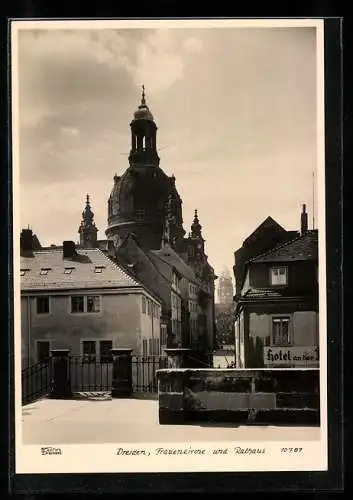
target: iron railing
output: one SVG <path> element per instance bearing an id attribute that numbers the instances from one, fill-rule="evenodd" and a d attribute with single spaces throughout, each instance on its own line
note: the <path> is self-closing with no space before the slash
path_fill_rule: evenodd
<path id="1" fill-rule="evenodd" d="M 22 405 L 28 404 L 38 399 L 47 395 L 50 391 L 52 375 L 52 357 L 32 365 L 22 371 Z"/>
<path id="2" fill-rule="evenodd" d="M 154 393 L 158 392 L 158 383 L 156 373 L 157 370 L 167 368 L 167 356 L 136 356 L 132 356 L 132 386 L 133 392 L 142 393 Z"/>
<path id="3" fill-rule="evenodd" d="M 80 356 L 70 356 L 69 361 L 69 376 L 72 392 L 102 392 L 111 391 L 112 385 L 113 363 L 111 357 L 100 358 L 95 356 L 94 357 Z"/>

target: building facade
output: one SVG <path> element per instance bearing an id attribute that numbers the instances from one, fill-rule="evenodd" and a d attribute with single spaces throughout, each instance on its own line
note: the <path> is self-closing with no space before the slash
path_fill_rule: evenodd
<path id="1" fill-rule="evenodd" d="M 236 367 L 241 368 L 278 367 L 318 367 L 319 363 L 318 254 L 318 230 L 308 230 L 306 213 L 304 206 L 302 220 L 302 230 L 299 236 L 259 255 L 246 263 L 243 285 L 236 301 L 235 339 Z"/>
<path id="2" fill-rule="evenodd" d="M 156 354 L 160 354 L 160 327 L 161 305 L 158 299 L 97 248 L 77 249 L 72 241 L 65 241 L 62 247 L 41 248 L 35 250 L 29 246 L 21 248 L 21 325 L 22 369 L 48 356 L 51 349 L 68 348 L 71 355 L 81 356 L 90 360 L 109 358 L 111 348 L 124 347 L 131 348 L 137 355 L 149 351 Z M 31 241 L 29 230 L 25 230 L 26 236 L 21 240 Z"/>

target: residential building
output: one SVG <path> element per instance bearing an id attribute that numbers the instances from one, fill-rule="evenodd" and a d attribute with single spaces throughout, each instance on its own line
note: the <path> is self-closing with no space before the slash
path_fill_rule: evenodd
<path id="1" fill-rule="evenodd" d="M 111 348 L 131 348 L 135 354 L 147 353 L 152 354 L 160 354 L 160 328 L 161 304 L 157 297 L 139 282 L 128 274 L 98 248 L 79 248 L 71 241 L 65 241 L 61 247 L 54 247 L 34 249 L 32 232 L 28 229 L 21 232 L 21 310 L 22 364 L 24 368 L 48 356 L 51 349 L 66 348 L 70 350 L 70 354 L 84 357 L 92 361 L 98 357 L 102 360 L 109 358 Z"/>
<path id="2" fill-rule="evenodd" d="M 296 237 L 260 254 L 246 262 L 244 270 L 244 278 L 240 292 L 236 299 L 235 322 L 235 339 L 236 367 L 241 368 L 276 367 L 319 367 L 318 288 L 318 230 L 308 230 L 306 209 L 304 204 L 301 219 L 301 233 Z"/>
<path id="3" fill-rule="evenodd" d="M 242 283 L 243 285 L 246 262 L 260 254 L 272 249 L 276 246 L 286 241 L 290 241 L 300 234 L 298 231 L 288 231 L 279 224 L 271 217 L 269 216 L 245 239 L 241 247 L 234 252 L 235 264 L 233 268 L 235 280 L 235 295 L 237 296 L 241 293 Z"/>

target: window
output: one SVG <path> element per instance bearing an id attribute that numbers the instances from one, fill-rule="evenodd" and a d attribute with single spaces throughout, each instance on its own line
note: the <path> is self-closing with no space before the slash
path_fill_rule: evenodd
<path id="1" fill-rule="evenodd" d="M 143 355 L 147 355 L 148 353 L 148 348 L 147 339 L 143 339 L 142 344 L 142 353 Z"/>
<path id="2" fill-rule="evenodd" d="M 280 317 L 282 318 L 272 318 L 272 344 L 281 346 L 284 345 L 289 345 L 290 343 L 289 322 L 289 318 Z"/>
<path id="3" fill-rule="evenodd" d="M 36 308 L 37 314 L 49 314 L 50 310 L 49 309 L 49 297 L 47 296 L 43 296 L 41 297 L 37 297 L 36 300 Z"/>
<path id="4" fill-rule="evenodd" d="M 111 351 L 112 347 L 112 341 L 110 340 L 101 340 L 99 344 L 100 362 L 103 363 L 108 363 L 112 362 L 112 355 Z"/>
<path id="5" fill-rule="evenodd" d="M 148 310 L 148 314 L 151 315 L 152 313 L 152 305 L 150 300 L 147 301 Z"/>
<path id="6" fill-rule="evenodd" d="M 24 276 L 24 275 L 31 270 L 28 269 L 21 269 L 20 272 L 20 276 Z"/>
<path id="7" fill-rule="evenodd" d="M 145 314 L 146 314 L 146 301 L 145 297 L 142 297 L 142 313 Z"/>
<path id="8" fill-rule="evenodd" d="M 96 358 L 96 342 L 94 341 L 82 341 L 82 347 L 83 361 L 87 363 L 90 363 L 95 362 Z"/>
<path id="9" fill-rule="evenodd" d="M 48 360 L 50 355 L 50 346 L 49 341 L 38 341 L 37 344 L 37 361 L 41 363 L 42 363 Z"/>
<path id="10" fill-rule="evenodd" d="M 76 295 L 71 297 L 71 313 L 100 313 L 100 296 L 82 296 Z"/>
<path id="11" fill-rule="evenodd" d="M 74 268 L 65 268 L 64 270 L 64 274 L 71 274 Z"/>
<path id="12" fill-rule="evenodd" d="M 71 312 L 74 313 L 83 313 L 84 311 L 84 296 L 72 296 L 71 299 Z"/>
<path id="13" fill-rule="evenodd" d="M 102 273 L 102 270 L 106 267 L 102 266 L 96 266 L 95 269 L 95 273 Z"/>
<path id="14" fill-rule="evenodd" d="M 42 268 L 40 271 L 40 275 L 47 275 L 49 270 L 51 269 L 49 268 Z"/>
<path id="15" fill-rule="evenodd" d="M 100 312 L 100 296 L 88 296 L 87 299 L 87 312 L 89 313 L 96 312 L 94 313 Z"/>
<path id="16" fill-rule="evenodd" d="M 288 278 L 288 274 L 287 267 L 275 267 L 277 268 L 272 268 L 270 271 L 271 281 L 271 285 L 287 285 Z"/>

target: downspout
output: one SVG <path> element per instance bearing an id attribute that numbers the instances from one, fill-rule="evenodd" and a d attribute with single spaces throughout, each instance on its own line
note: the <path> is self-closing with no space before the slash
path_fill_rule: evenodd
<path id="1" fill-rule="evenodd" d="M 30 345 L 31 339 L 31 323 L 30 304 L 30 296 L 27 296 L 27 326 L 28 324 L 27 333 L 28 336 L 27 341 L 27 355 L 28 359 L 27 361 L 27 365 L 30 366 L 30 359 L 31 349 Z"/>

